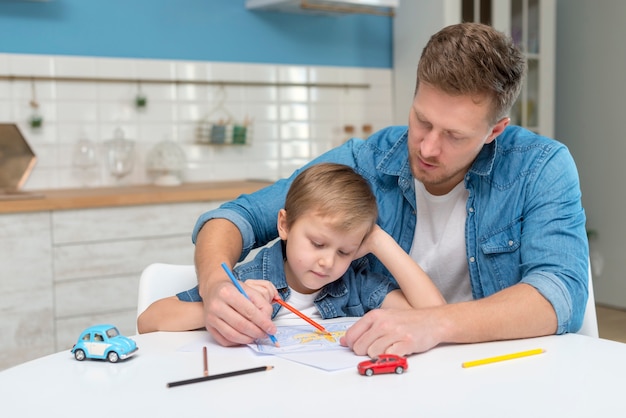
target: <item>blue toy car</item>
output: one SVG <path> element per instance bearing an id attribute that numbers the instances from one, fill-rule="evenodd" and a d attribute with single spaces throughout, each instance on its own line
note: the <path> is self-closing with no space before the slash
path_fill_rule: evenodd
<path id="1" fill-rule="evenodd" d="M 99 359 L 107 359 L 109 362 L 114 363 L 132 356 L 138 349 L 135 341 L 120 334 L 118 330 L 115 326 L 108 324 L 102 324 L 89 327 L 80 334 L 78 341 L 71 350 L 76 360 L 82 361 L 86 358 Z"/>

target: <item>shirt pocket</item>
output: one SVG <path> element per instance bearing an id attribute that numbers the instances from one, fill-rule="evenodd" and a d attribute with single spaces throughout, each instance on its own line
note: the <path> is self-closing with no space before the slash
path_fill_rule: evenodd
<path id="1" fill-rule="evenodd" d="M 521 281 L 520 269 L 521 257 L 520 251 L 521 245 L 521 221 L 516 220 L 504 228 L 482 239 L 480 247 L 483 255 L 483 259 L 481 265 L 481 277 L 485 277 L 492 280 L 482 280 L 484 288 L 487 282 L 492 282 L 495 287 L 486 292 L 485 296 L 503 289 Z"/>

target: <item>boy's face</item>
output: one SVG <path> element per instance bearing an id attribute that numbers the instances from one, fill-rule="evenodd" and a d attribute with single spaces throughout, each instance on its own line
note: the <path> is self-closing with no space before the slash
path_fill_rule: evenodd
<path id="1" fill-rule="evenodd" d="M 286 241 L 286 252 L 285 273 L 288 285 L 294 290 L 300 293 L 309 294 L 318 290 L 341 277 L 346 271 L 353 260 L 368 230 L 370 225 L 366 224 L 348 231 L 338 230 L 332 217 L 323 217 L 313 211 L 307 212 L 296 220 L 290 228 L 287 227 L 286 218 L 286 213 L 284 209 L 279 212 L 278 227 L 280 238 Z"/>

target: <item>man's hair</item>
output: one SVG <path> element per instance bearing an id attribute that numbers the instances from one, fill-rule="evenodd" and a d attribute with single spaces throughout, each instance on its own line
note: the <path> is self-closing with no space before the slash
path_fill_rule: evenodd
<path id="1" fill-rule="evenodd" d="M 317 215 L 330 218 L 338 229 L 345 231 L 357 226 L 369 223 L 371 228 L 376 222 L 378 214 L 376 199 L 367 181 L 350 167 L 345 165 L 332 163 L 320 163 L 304 169 L 294 180 L 287 194 L 284 208 L 287 214 L 287 224 L 290 228 L 296 220 L 306 213 L 311 211 Z"/>
<path id="2" fill-rule="evenodd" d="M 469 95 L 478 101 L 487 98 L 491 100 L 492 108 L 489 122 L 494 124 L 508 114 L 520 91 L 526 71 L 526 61 L 524 55 L 506 35 L 485 24 L 475 23 L 462 23 L 446 27 L 432 36 L 422 52 L 417 71 L 416 93 L 422 81 L 450 95 Z"/>

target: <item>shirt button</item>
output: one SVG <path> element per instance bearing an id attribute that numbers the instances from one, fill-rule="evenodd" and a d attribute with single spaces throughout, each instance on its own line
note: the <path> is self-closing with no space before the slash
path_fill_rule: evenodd
<path id="1" fill-rule="evenodd" d="M 474 261 L 475 263 L 475 257 L 471 256 L 473 257 L 470 257 L 469 261 L 473 263 Z"/>
<path id="2" fill-rule="evenodd" d="M 511 240 L 509 240 L 508 243 L 509 246 L 513 246 L 514 242 Z"/>
<path id="3" fill-rule="evenodd" d="M 474 212 L 474 208 L 472 207 L 470 207 L 469 210 L 470 213 L 473 213 Z"/>

